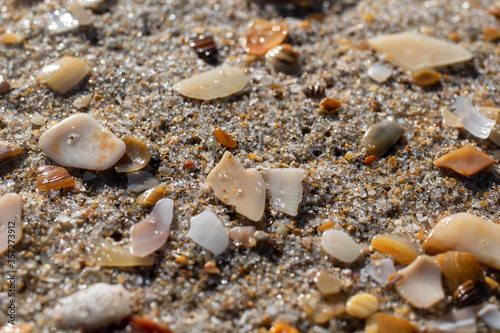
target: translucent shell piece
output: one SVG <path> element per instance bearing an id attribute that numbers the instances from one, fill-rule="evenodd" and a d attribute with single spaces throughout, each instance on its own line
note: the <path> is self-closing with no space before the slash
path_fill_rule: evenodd
<path id="1" fill-rule="evenodd" d="M 130 253 L 136 256 L 143 257 L 148 256 L 163 246 L 169 237 L 170 230 L 170 226 L 173 216 L 174 202 L 170 199 L 165 198 L 157 202 L 152 212 L 143 220 L 133 226 L 130 232 L 131 244 Z"/>
<path id="2" fill-rule="evenodd" d="M 427 253 L 434 254 L 445 252 L 450 250 L 467 252 L 473 254 L 480 263 L 492 267 L 496 269 L 500 269 L 500 234 L 500 225 L 485 220 L 469 213 L 457 213 L 441 219 L 433 228 L 423 243 L 423 248 Z"/>
<path id="3" fill-rule="evenodd" d="M 303 190 L 302 183 L 304 175 L 304 170 L 300 168 L 277 168 L 273 169 L 263 169 L 263 176 L 269 190 L 271 197 L 270 204 L 276 209 L 289 215 L 294 216 L 298 215 L 298 207 L 302 199 Z"/>
<path id="4" fill-rule="evenodd" d="M 386 60 L 387 60 L 407 70 L 411 71 L 427 67 L 437 67 L 466 61 L 472 59 L 472 53 L 460 46 L 447 41 L 412 32 L 404 32 L 400 33 L 383 35 L 372 38 L 368 40 L 369 45 L 378 52 L 387 54 Z"/>
<path id="5" fill-rule="evenodd" d="M 222 159 L 210 173 L 207 178 L 207 183 L 214 192 L 215 196 L 225 204 L 235 206 L 236 211 L 241 214 L 254 221 L 259 221 L 264 213 L 266 194 L 265 182 L 262 177 L 256 169 L 252 169 L 246 170 L 236 158 L 229 152 L 225 152 Z"/>
<path id="6" fill-rule="evenodd" d="M 128 181 L 127 188 L 130 192 L 135 192 L 139 193 L 143 191 L 157 187 L 159 183 L 155 177 L 149 172 L 140 170 L 142 171 L 137 171 L 128 173 L 127 176 Z"/>
<path id="7" fill-rule="evenodd" d="M 19 154 L 22 152 L 22 148 L 16 144 L 7 142 L 5 141 L 0 141 L 0 160 L 9 156 L 11 156 Z"/>
<path id="8" fill-rule="evenodd" d="M 417 333 L 417 326 L 405 319 L 400 317 L 393 316 L 389 314 L 379 312 L 372 315 L 368 321 L 367 320 L 365 331 L 367 333 Z"/>
<path id="9" fill-rule="evenodd" d="M 7 193 L 0 197 L 0 255 L 7 251 L 9 242 L 10 238 L 10 245 L 14 241 L 16 245 L 21 240 L 23 235 L 22 224 L 22 198 L 16 194 Z M 9 234 L 14 234 L 15 238 L 13 239 L 9 237 Z"/>
<path id="10" fill-rule="evenodd" d="M 351 263 L 355 261 L 361 254 L 361 249 L 360 245 L 355 242 L 346 232 L 339 230 L 326 230 L 323 234 L 321 240 L 321 245 L 324 251 L 328 253 L 331 256 L 342 262 Z"/>
<path id="11" fill-rule="evenodd" d="M 213 69 L 181 81 L 174 86 L 174 89 L 182 95 L 190 98 L 204 100 L 210 100 L 230 96 L 242 90 L 247 85 L 248 79 L 243 70 L 237 67 L 219 67 L 214 69 Z"/>
<path id="12" fill-rule="evenodd" d="M 491 304 L 486 304 L 477 314 L 486 325 L 491 329 L 496 331 L 500 330 L 500 312 L 497 305 Z"/>
<path id="13" fill-rule="evenodd" d="M 451 291 L 455 291 L 459 286 L 468 280 L 475 282 L 483 278 L 483 272 L 481 267 L 473 254 L 465 252 L 453 251 L 449 251 L 445 253 L 437 255 L 435 259 L 440 265 L 444 276 L 445 276 L 447 285 Z"/>
<path id="14" fill-rule="evenodd" d="M 442 76 L 440 73 L 433 69 L 421 69 L 412 73 L 411 75 L 415 83 L 416 84 L 423 87 L 429 86 L 439 82 Z"/>
<path id="15" fill-rule="evenodd" d="M 250 54 L 257 55 L 264 55 L 274 47 L 280 45 L 285 39 L 287 35 L 287 29 L 285 25 L 279 22 L 272 22 L 262 19 L 253 21 L 249 24 L 249 28 L 243 40 L 245 51 Z"/>
<path id="16" fill-rule="evenodd" d="M 370 154 L 376 156 L 377 158 L 381 156 L 386 152 L 397 142 L 403 131 L 403 127 L 400 123 L 396 122 L 381 122 L 383 123 L 378 123 L 371 126 L 364 136 L 362 140 L 362 145 L 367 147 Z"/>
<path id="17" fill-rule="evenodd" d="M 319 271 L 314 278 L 314 281 L 317 288 L 321 295 L 326 296 L 339 293 L 341 288 L 341 284 L 342 284 L 341 280 L 337 278 L 332 276 L 325 271 Z"/>
<path id="18" fill-rule="evenodd" d="M 74 186 L 75 182 L 69 174 L 65 168 L 51 165 L 44 165 L 39 167 L 36 171 L 37 183 L 37 187 L 39 191 L 45 191 L 58 189 L 68 187 Z"/>
<path id="19" fill-rule="evenodd" d="M 467 145 L 458 149 L 439 158 L 432 163 L 439 167 L 444 167 L 449 168 L 465 176 L 469 176 L 482 170 L 495 163 L 495 160 L 489 156 L 483 153 L 471 145 Z"/>
<path id="20" fill-rule="evenodd" d="M 229 243 L 229 237 L 222 223 L 214 213 L 210 211 L 205 211 L 191 218 L 191 222 L 190 229 L 187 236 L 195 242 L 215 255 L 218 255 L 225 251 Z"/>
<path id="21" fill-rule="evenodd" d="M 377 297 L 371 294 L 367 293 L 358 293 L 348 299 L 346 306 L 346 311 L 348 315 L 358 318 L 366 318 L 378 310 L 379 304 Z"/>
<path id="22" fill-rule="evenodd" d="M 137 139 L 132 135 L 127 135 L 121 140 L 125 143 L 126 149 L 124 154 L 119 161 L 115 164 L 115 168 L 116 172 L 130 172 L 139 170 L 143 168 L 148 163 L 151 158 L 151 154 L 147 145 L 143 142 Z"/>
<path id="23" fill-rule="evenodd" d="M 300 56 L 298 52 L 289 44 L 283 44 L 272 49 L 266 53 L 266 58 L 269 62 L 271 66 L 275 71 L 280 72 L 291 75 L 299 71 L 301 67 L 300 62 Z"/>
<path id="24" fill-rule="evenodd" d="M 400 264 L 407 265 L 411 264 L 417 257 L 423 253 L 417 246 L 409 240 L 403 237 L 390 235 L 377 235 L 372 239 L 371 244 L 375 249 L 381 252 L 391 255 L 394 259 L 394 260 Z"/>
<path id="25" fill-rule="evenodd" d="M 122 247 L 115 245 L 103 238 L 99 236 L 91 246 L 91 255 L 90 262 L 103 267 L 122 267 L 145 266 L 149 266 L 154 264 L 153 258 L 149 256 L 143 257 L 132 255 L 129 248 Z"/>
<path id="26" fill-rule="evenodd" d="M 82 113 L 78 113 L 62 121 L 45 132 L 39 139 L 39 146 L 43 152 L 56 162 L 64 166 L 95 170 L 104 170 L 109 168 L 115 164 L 123 155 L 126 148 L 124 143 L 108 130 L 103 127 L 100 123 L 87 114 Z"/>
<path id="27" fill-rule="evenodd" d="M 67 56 L 65 56 L 55 62 L 44 67 L 38 75 L 37 78 L 40 82 L 44 82 L 51 88 L 56 91 L 64 94 L 65 93 L 79 83 L 90 71 L 90 67 L 82 60 L 78 58 Z"/>
<path id="28" fill-rule="evenodd" d="M 149 205 L 155 205 L 159 200 L 163 198 L 166 192 L 167 188 L 162 185 L 160 185 L 148 190 L 143 193 L 137 198 L 137 202 L 138 204 Z"/>
<path id="29" fill-rule="evenodd" d="M 237 143 L 237 142 L 232 139 L 230 135 L 221 129 L 217 126 L 216 127 L 213 132 L 217 139 L 220 144 L 227 147 L 232 148 L 236 147 Z"/>

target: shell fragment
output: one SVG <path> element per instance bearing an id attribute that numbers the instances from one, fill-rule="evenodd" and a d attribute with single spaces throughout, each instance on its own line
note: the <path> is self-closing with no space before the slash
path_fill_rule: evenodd
<path id="1" fill-rule="evenodd" d="M 284 168 L 282 169 L 263 169 L 263 175 L 268 187 L 271 197 L 270 204 L 276 209 L 292 216 L 296 216 L 298 213 L 298 207 L 302 199 L 302 191 L 303 193 L 302 180 L 305 172 L 299 168 Z"/>
<path id="2" fill-rule="evenodd" d="M 361 249 L 360 245 L 355 242 L 348 234 L 343 231 L 339 230 L 326 230 L 323 234 L 321 240 L 321 245 L 324 251 L 328 253 L 331 256 L 343 262 L 350 263 L 354 262 L 361 254 Z"/>
<path id="3" fill-rule="evenodd" d="M 191 218 L 191 225 L 187 236 L 199 245 L 217 255 L 221 254 L 227 247 L 229 243 L 229 237 L 222 223 L 214 213 L 210 211 L 205 211 Z"/>
<path id="4" fill-rule="evenodd" d="M 90 67 L 81 59 L 69 56 L 64 56 L 55 62 L 45 66 L 37 76 L 37 80 L 40 82 L 44 82 L 51 88 L 56 91 L 64 94 L 80 82 L 90 71 Z"/>
<path id="5" fill-rule="evenodd" d="M 0 198 L 0 256 L 9 249 L 11 249 L 11 245 L 17 244 L 22 238 L 23 233 L 22 230 L 22 198 L 16 194 L 7 193 Z M 11 250 L 15 250 L 13 246 Z"/>

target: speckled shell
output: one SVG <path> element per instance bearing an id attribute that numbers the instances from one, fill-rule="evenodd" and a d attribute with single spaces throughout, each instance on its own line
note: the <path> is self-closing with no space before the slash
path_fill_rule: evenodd
<path id="1" fill-rule="evenodd" d="M 436 256 L 435 259 L 441 266 L 442 272 L 446 279 L 447 284 L 450 290 L 454 291 L 463 283 L 470 279 L 475 282 L 483 278 L 483 273 L 482 269 L 475 257 L 471 254 L 466 252 L 450 251 Z"/>

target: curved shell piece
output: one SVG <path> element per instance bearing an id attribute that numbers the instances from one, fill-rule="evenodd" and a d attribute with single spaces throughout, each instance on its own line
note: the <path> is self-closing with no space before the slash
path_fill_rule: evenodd
<path id="1" fill-rule="evenodd" d="M 421 255 L 411 264 L 397 273 L 401 277 L 395 284 L 397 293 L 414 306 L 418 308 L 428 308 L 435 304 L 444 298 L 445 296 L 441 281 L 441 269 L 439 264 L 435 262 L 432 258 L 426 255 Z"/>
<path id="2" fill-rule="evenodd" d="M 128 173 L 127 176 L 128 181 L 127 188 L 129 191 L 138 193 L 143 191 L 157 187 L 159 184 L 158 180 L 149 172 L 140 170 L 142 171 L 137 171 Z"/>
<path id="3" fill-rule="evenodd" d="M 453 300 L 455 304 L 458 308 L 463 308 L 484 303 L 491 295 L 491 291 L 488 284 L 482 280 L 474 282 L 471 280 L 467 280 L 458 287 L 453 294 Z"/>
<path id="4" fill-rule="evenodd" d="M 466 61 L 472 59 L 472 53 L 460 46 L 447 41 L 412 32 L 404 32 L 400 33 L 383 35 L 372 38 L 368 40 L 369 45 L 374 48 L 377 52 L 388 54 L 387 60 L 401 67 L 406 70 L 415 70 L 427 67 L 437 67 Z"/>
<path id="5" fill-rule="evenodd" d="M 148 190 L 141 194 L 137 199 L 137 203 L 145 205 L 155 205 L 159 200 L 163 198 L 166 192 L 167 188 L 164 185 L 160 185 Z"/>
<path id="6" fill-rule="evenodd" d="M 391 235 L 377 235 L 372 239 L 371 244 L 375 249 L 379 251 L 392 256 L 396 262 L 400 264 L 407 265 L 414 261 L 417 257 L 423 253 L 421 249 L 416 245 L 409 240 L 403 237 Z"/>
<path id="7" fill-rule="evenodd" d="M 495 163 L 494 159 L 470 145 L 466 145 L 437 159 L 433 163 L 435 166 L 449 168 L 465 176 L 469 176 L 482 170 Z"/>
<path id="8" fill-rule="evenodd" d="M 331 256 L 343 262 L 350 263 L 354 262 L 360 255 L 362 250 L 359 244 L 356 243 L 346 232 L 339 230 L 326 230 L 323 234 L 321 240 L 321 245 L 324 251 L 328 253 Z"/>
<path id="9" fill-rule="evenodd" d="M 436 256 L 435 259 L 440 265 L 448 286 L 451 291 L 455 291 L 459 286 L 468 280 L 470 280 L 474 282 L 479 280 L 483 277 L 483 273 L 482 269 L 474 255 L 466 252 L 452 251 L 447 252 Z"/>
<path id="10" fill-rule="evenodd" d="M 359 318 L 367 318 L 373 313 L 377 311 L 379 307 L 379 303 L 377 297 L 371 294 L 367 293 L 359 293 L 355 295 L 348 299 L 346 306 L 346 312 L 351 316 Z"/>
<path id="11" fill-rule="evenodd" d="M 75 182 L 69 174 L 65 168 L 51 165 L 44 165 L 39 167 L 36 171 L 37 187 L 39 191 L 45 191 L 58 189 L 68 187 L 74 186 Z"/>
<path id="12" fill-rule="evenodd" d="M 210 100 L 229 96 L 238 92 L 246 86 L 248 80 L 243 70 L 237 67 L 219 67 L 191 77 L 181 81 L 174 86 L 174 90 L 175 90 L 184 96 L 195 99 L 206 100 Z"/>
<path id="13" fill-rule="evenodd" d="M 292 216 L 296 216 L 298 213 L 298 207 L 302 199 L 302 195 L 303 191 L 302 182 L 304 175 L 304 170 L 300 168 L 278 168 L 274 169 L 263 169 L 263 176 L 269 190 L 271 197 L 270 204 L 277 210 Z"/>
<path id="14" fill-rule="evenodd" d="M 67 56 L 65 56 L 55 62 L 44 67 L 38 75 L 37 80 L 41 82 L 45 82 L 49 87 L 56 91 L 64 94 L 65 93 L 81 81 L 90 71 L 90 67 L 82 60 L 78 58 Z"/>
<path id="15" fill-rule="evenodd" d="M 125 143 L 126 149 L 124 155 L 120 159 L 115 165 L 115 172 L 130 172 L 139 170 L 143 168 L 148 163 L 151 158 L 151 154 L 147 145 L 143 142 L 137 139 L 132 135 L 127 135 L 121 140 Z"/>
<path id="16" fill-rule="evenodd" d="M 130 253 L 136 256 L 144 257 L 149 255 L 163 246 L 169 237 L 170 230 L 170 226 L 173 216 L 174 202 L 170 199 L 165 198 L 157 202 L 152 212 L 143 220 L 133 226 L 130 232 L 131 244 Z"/>
<path id="17" fill-rule="evenodd" d="M 66 166 L 94 170 L 104 170 L 109 168 L 115 164 L 123 155 L 126 149 L 125 144 L 112 133 L 89 115 L 82 113 L 78 113 L 62 121 L 45 132 L 39 139 L 39 146 L 44 153 L 59 164 Z"/>
<path id="18" fill-rule="evenodd" d="M 367 322 L 365 332 L 376 333 L 417 333 L 417 326 L 413 324 L 407 320 L 403 318 L 380 312 L 376 312 Z"/>
<path id="19" fill-rule="evenodd" d="M 207 210 L 191 218 L 191 222 L 190 229 L 187 236 L 195 242 L 215 255 L 217 255 L 225 251 L 229 243 L 229 237 L 222 223 L 213 212 Z"/>
<path id="20" fill-rule="evenodd" d="M 371 126 L 364 136 L 362 140 L 362 145 L 367 147 L 370 154 L 376 156 L 377 158 L 381 156 L 386 152 L 397 142 L 403 131 L 403 126 L 399 123 L 394 121 L 392 122 L 384 122 L 375 124 Z"/>
<path id="21" fill-rule="evenodd" d="M 129 248 L 121 247 L 115 245 L 100 236 L 94 242 L 91 247 L 91 256 L 90 261 L 97 265 L 104 267 L 122 267 L 145 266 L 150 266 L 154 264 L 153 258 L 149 256 L 145 257 L 141 257 L 132 255 Z"/>
<path id="22" fill-rule="evenodd" d="M 435 254 L 445 252 L 450 250 L 467 252 L 473 254 L 477 260 L 481 263 L 496 269 L 500 269 L 500 225 L 485 220 L 469 213 L 457 213 L 441 219 L 433 228 L 423 243 L 423 247 L 426 252 L 430 254 Z"/>
<path id="23" fill-rule="evenodd" d="M 229 152 L 225 152 L 222 159 L 210 173 L 207 178 L 207 183 L 214 192 L 215 196 L 225 204 L 235 206 L 236 211 L 241 214 L 254 221 L 260 220 L 264 212 L 266 195 L 265 183 L 262 177 L 256 169 L 252 169 L 246 170 L 236 158 Z"/>
<path id="24" fill-rule="evenodd" d="M 11 156 L 19 154 L 22 152 L 22 148 L 16 144 L 7 142 L 5 141 L 0 141 L 0 160 L 9 156 Z"/>
<path id="25" fill-rule="evenodd" d="M 7 251 L 9 242 L 12 246 L 12 240 L 17 244 L 21 240 L 23 235 L 22 224 L 22 198 L 16 194 L 7 193 L 0 198 L 0 255 Z M 9 230 L 13 230 L 14 232 L 9 232 Z"/>
<path id="26" fill-rule="evenodd" d="M 272 48 L 281 44 L 287 36 L 287 30 L 285 25 L 279 22 L 272 22 L 262 19 L 249 22 L 249 29 L 248 31 L 243 39 L 244 48 L 247 53 L 255 55 L 264 55 Z"/>

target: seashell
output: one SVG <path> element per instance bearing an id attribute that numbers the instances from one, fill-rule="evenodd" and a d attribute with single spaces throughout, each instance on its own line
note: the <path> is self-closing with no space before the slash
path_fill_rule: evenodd
<path id="1" fill-rule="evenodd" d="M 286 74 L 293 74 L 299 71 L 301 67 L 300 62 L 300 57 L 298 52 L 294 50 L 292 46 L 288 44 L 283 44 L 272 49 L 266 53 L 266 58 L 270 63 L 271 67 L 276 71 L 285 73 Z"/>
<path id="2" fill-rule="evenodd" d="M 170 199 L 161 199 L 156 204 L 152 212 L 144 219 L 132 227 L 130 233 L 131 244 L 130 253 L 136 256 L 145 257 L 162 247 L 168 239 L 170 231 L 170 226 L 173 216 L 174 202 Z"/>
<path id="3" fill-rule="evenodd" d="M 494 27 L 484 27 L 482 31 L 483 34 L 481 39 L 487 42 L 495 42 L 499 40 L 500 40 L 500 30 Z"/>
<path id="4" fill-rule="evenodd" d="M 362 145 L 367 147 L 370 155 L 374 155 L 378 158 L 386 152 L 397 142 L 403 131 L 403 126 L 399 123 L 394 121 L 392 122 L 384 122 L 375 124 L 371 126 L 364 136 L 362 140 Z"/>
<path id="5" fill-rule="evenodd" d="M 22 152 L 22 148 L 16 144 L 7 142 L 5 141 L 0 141 L 0 160 L 1 160 L 9 156 L 13 156 L 21 153 Z"/>
<path id="6" fill-rule="evenodd" d="M 23 41 L 23 37 L 14 33 L 8 32 L 4 33 L 3 33 L 0 38 L 0 43 L 4 44 L 5 45 L 19 44 L 20 43 Z"/>
<path id="7" fill-rule="evenodd" d="M 421 255 L 408 266 L 397 273 L 400 277 L 395 283 L 396 290 L 398 294 L 414 306 L 418 308 L 428 308 L 432 306 L 443 299 L 445 296 L 441 281 L 441 268 L 439 264 L 435 262 L 432 258 L 426 255 Z"/>
<path id="8" fill-rule="evenodd" d="M 220 271 L 217 267 L 215 262 L 211 260 L 204 264 L 203 269 L 207 274 L 220 274 Z"/>
<path id="9" fill-rule="evenodd" d="M 298 213 L 298 207 L 302 199 L 303 188 L 302 185 L 302 180 L 304 176 L 304 171 L 300 168 L 277 168 L 275 169 L 263 169 L 263 175 L 270 193 L 271 198 L 270 202 L 273 207 L 278 210 L 292 216 L 296 216 Z"/>
<path id="10" fill-rule="evenodd" d="M 138 197 L 136 201 L 138 204 L 149 205 L 155 205 L 159 200 L 163 198 L 166 192 L 167 188 L 163 185 L 159 185 L 154 188 L 147 190 Z"/>
<path id="11" fill-rule="evenodd" d="M 76 98 L 72 105 L 76 108 L 79 109 L 87 107 L 91 102 L 92 100 L 92 95 L 90 94 L 89 94 Z"/>
<path id="12" fill-rule="evenodd" d="M 500 225 L 485 220 L 469 213 L 457 213 L 441 219 L 432 229 L 430 233 L 422 244 L 424 249 L 427 253 L 434 254 L 445 252 L 450 250 L 467 252 L 473 254 L 480 263 L 500 270 L 500 244 L 498 236 L 500 233 Z"/>
<path id="13" fill-rule="evenodd" d="M 191 222 L 190 229 L 187 236 L 195 242 L 215 255 L 218 255 L 225 251 L 229 243 L 229 237 L 222 223 L 213 212 L 206 210 L 205 211 L 191 218 Z"/>
<path id="14" fill-rule="evenodd" d="M 128 181 L 127 190 L 131 192 L 139 193 L 144 191 L 150 189 L 154 188 L 160 185 L 156 178 L 149 172 L 145 171 L 134 171 L 136 172 L 131 172 L 127 174 Z"/>
<path id="15" fill-rule="evenodd" d="M 411 75 L 415 83 L 419 86 L 425 87 L 428 86 L 432 85 L 436 83 L 441 79 L 442 75 L 438 72 L 433 69 L 420 69 L 418 70 L 413 72 Z"/>
<path id="16" fill-rule="evenodd" d="M 77 29 L 80 25 L 79 21 L 68 11 L 63 9 L 61 10 L 57 10 L 52 12 L 48 14 L 48 21 L 49 23 L 47 27 L 49 34 L 52 35 L 62 34 L 71 32 Z"/>
<path id="17" fill-rule="evenodd" d="M 66 8 L 71 14 L 78 22 L 79 26 L 87 26 L 93 23 L 93 18 L 91 14 L 88 10 L 83 7 L 78 0 L 76 0 L 68 4 Z"/>
<path id="18" fill-rule="evenodd" d="M 240 226 L 238 227 L 232 228 L 229 232 L 229 236 L 232 240 L 236 242 L 235 245 L 238 246 L 249 247 L 253 247 L 256 245 L 257 241 L 255 237 L 254 236 L 255 231 L 255 227 L 251 226 Z"/>
<path id="19" fill-rule="evenodd" d="M 130 172 L 139 170 L 146 166 L 151 158 L 151 154 L 147 145 L 143 142 L 137 139 L 132 135 L 127 135 L 121 140 L 125 143 L 126 149 L 124 155 L 120 159 L 115 165 L 115 171 L 120 173 L 123 172 Z"/>
<path id="20" fill-rule="evenodd" d="M 215 196 L 225 204 L 235 206 L 236 211 L 241 214 L 254 221 L 260 221 L 264 212 L 266 196 L 265 183 L 262 177 L 256 169 L 252 169 L 246 170 L 236 158 L 229 152 L 225 152 L 222 159 L 210 173 L 207 178 L 207 183 L 214 192 Z"/>
<path id="21" fill-rule="evenodd" d="M 216 127 L 213 132 L 217 139 L 220 144 L 227 147 L 232 148 L 236 147 L 237 143 L 232 139 L 230 135 L 221 129 L 217 126 Z"/>
<path id="22" fill-rule="evenodd" d="M 136 316 L 138 315 L 133 315 L 124 319 L 120 325 L 120 331 L 115 330 L 111 332 L 116 333 L 126 333 L 124 332 L 131 333 L 174 333 L 167 326 L 158 323 L 146 317 Z"/>
<path id="23" fill-rule="evenodd" d="M 367 333 L 417 333 L 417 326 L 413 324 L 404 318 L 398 317 L 381 312 L 377 312 L 367 320 L 365 331 Z"/>
<path id="24" fill-rule="evenodd" d="M 416 245 L 409 240 L 403 237 L 391 235 L 377 235 L 372 239 L 371 244 L 375 249 L 386 254 L 388 254 L 393 257 L 396 262 L 403 265 L 408 265 L 412 263 L 419 255 L 423 254 L 422 250 Z"/>
<path id="25" fill-rule="evenodd" d="M 90 116 L 83 113 L 78 113 L 62 121 L 45 132 L 39 139 L 39 146 L 43 152 L 56 162 L 64 166 L 95 170 L 104 170 L 109 168 L 117 162 L 122 156 L 126 149 L 125 143 L 119 139 L 113 134 Z"/>
<path id="26" fill-rule="evenodd" d="M 102 237 L 98 237 L 90 247 L 90 257 L 88 261 L 94 264 L 103 267 L 123 267 L 146 266 L 150 266 L 154 264 L 153 258 L 149 256 L 143 257 L 132 255 L 129 248 L 120 247 L 113 244 Z"/>
<path id="27" fill-rule="evenodd" d="M 13 245 L 17 244 L 21 240 L 23 235 L 22 222 L 22 198 L 16 194 L 7 193 L 0 197 L 0 255 L 3 255 L 9 248 L 12 252 L 14 249 Z M 14 237 L 11 236 L 13 233 Z"/>
<path id="28" fill-rule="evenodd" d="M 287 29 L 285 25 L 278 21 L 268 21 L 260 19 L 249 23 L 249 29 L 242 41 L 246 52 L 255 55 L 264 55 L 274 47 L 280 45 L 285 39 L 287 35 Z"/>
<path id="29" fill-rule="evenodd" d="M 370 277 L 378 283 L 382 285 L 386 285 L 390 276 L 395 273 L 396 273 L 394 265 L 392 259 L 386 258 L 385 259 L 373 261 L 367 268 L 366 266 L 366 271 Z"/>
<path id="30" fill-rule="evenodd" d="M 412 32 L 404 32 L 400 33 L 383 35 L 372 38 L 368 40 L 369 45 L 378 52 L 390 55 L 385 59 L 403 68 L 411 71 L 428 67 L 430 68 L 449 65 L 469 60 L 473 57 L 472 53 L 460 46 L 447 41 Z"/>
<path id="31" fill-rule="evenodd" d="M 213 69 L 181 81 L 174 85 L 174 89 L 182 95 L 190 98 L 204 100 L 210 100 L 230 96 L 242 90 L 247 85 L 248 79 L 243 70 L 237 67 L 219 67 L 214 69 Z"/>
<path id="32" fill-rule="evenodd" d="M 50 88 L 60 93 L 65 93 L 71 89 L 81 81 L 90 72 L 90 67 L 81 59 L 69 56 L 64 56 L 55 62 L 43 67 L 37 77 L 38 82 L 46 83 Z"/>
<path id="33" fill-rule="evenodd" d="M 51 165 L 44 165 L 37 168 L 36 172 L 37 182 L 37 187 L 40 192 L 45 191 L 54 190 L 67 187 L 71 187 L 75 185 L 75 181 L 73 179 L 69 174 L 65 168 Z"/>
<path id="34" fill-rule="evenodd" d="M 325 86 L 321 84 L 313 84 L 308 86 L 304 89 L 304 93 L 306 97 L 311 98 L 323 97 L 325 94 Z"/>
<path id="35" fill-rule="evenodd" d="M 279 320 L 277 320 L 270 329 L 268 333 L 300 333 L 296 328 L 291 326 L 287 323 L 283 321 Z"/>
<path id="36" fill-rule="evenodd" d="M 457 288 L 453 295 L 453 300 L 457 307 L 460 308 L 481 304 L 489 298 L 491 291 L 486 283 L 482 280 L 474 282 L 472 280 L 468 280 Z"/>
<path id="37" fill-rule="evenodd" d="M 442 111 L 443 125 L 454 128 L 463 128 L 463 125 L 459 118 L 456 115 L 450 111 L 446 109 L 442 109 Z"/>
<path id="38" fill-rule="evenodd" d="M 335 99 L 329 98 L 325 98 L 320 104 L 320 113 L 325 113 L 329 114 L 338 112 L 342 106 L 342 102 Z"/>
<path id="39" fill-rule="evenodd" d="M 348 299 L 346 306 L 346 310 L 347 314 L 353 317 L 360 318 L 367 318 L 377 311 L 379 307 L 379 303 L 377 297 L 371 294 L 367 293 L 358 293 Z"/>
<path id="40" fill-rule="evenodd" d="M 451 313 L 441 317 L 435 320 L 428 322 L 424 331 L 425 332 L 456 333 L 461 332 L 466 333 L 470 333 L 477 332 L 476 313 L 475 307 L 470 307 L 468 308 L 460 309 L 458 310 L 454 309 Z"/>
<path id="41" fill-rule="evenodd" d="M 389 68 L 385 66 L 377 64 L 373 64 L 375 65 L 370 66 L 367 71 L 367 75 L 372 79 L 380 83 L 387 81 L 392 74 L 392 70 Z"/>
<path id="42" fill-rule="evenodd" d="M 344 295 L 340 293 L 326 297 L 322 298 L 319 293 L 313 292 L 308 294 L 299 296 L 298 303 L 313 321 L 318 324 L 323 324 L 327 322 L 331 319 L 341 314 L 345 311 L 345 306 L 346 300 Z"/>
<path id="43" fill-rule="evenodd" d="M 466 252 L 450 251 L 436 256 L 434 260 L 440 264 L 442 272 L 446 279 L 447 284 L 450 290 L 454 291 L 463 283 L 469 280 L 476 282 L 483 278 L 483 272 L 481 267 L 475 257 L 471 254 Z"/>
<path id="44" fill-rule="evenodd" d="M 0 94 L 2 94 L 6 93 L 10 91 L 11 87 L 8 81 L 5 80 L 3 76 L 0 75 Z"/>
<path id="45" fill-rule="evenodd" d="M 209 64 L 216 64 L 219 62 L 218 55 L 218 50 L 214 40 L 213 36 L 204 35 L 200 35 L 190 40 L 189 44 L 197 53 L 199 57 Z"/>
<path id="46" fill-rule="evenodd" d="M 464 128 L 473 135 L 482 139 L 486 139 L 490 134 L 494 127 L 495 127 L 496 119 L 490 119 L 486 116 L 478 112 L 478 111 L 472 104 L 470 100 L 461 97 L 457 97 L 454 104 L 455 108 L 455 113 L 457 117 L 461 122 Z"/>
<path id="47" fill-rule="evenodd" d="M 132 307 L 133 301 L 131 294 L 120 284 L 111 285 L 106 283 L 101 282 L 92 285 L 69 296 L 59 299 L 53 309 L 47 309 L 45 313 L 49 320 L 53 321 L 58 328 L 72 329 L 81 328 L 87 331 L 95 330 L 106 327 L 129 316 L 133 311 Z"/>
<path id="48" fill-rule="evenodd" d="M 495 163 L 495 160 L 489 156 L 483 153 L 471 145 L 467 145 L 458 149 L 439 158 L 433 162 L 434 166 L 449 168 L 464 176 L 470 176 L 482 170 Z"/>
<path id="49" fill-rule="evenodd" d="M 336 259 L 342 262 L 351 263 L 355 261 L 361 254 L 362 250 L 360 246 L 346 233 L 340 230 L 330 230 L 325 231 L 322 236 L 321 241 L 321 245 L 324 251 Z"/>
<path id="50" fill-rule="evenodd" d="M 318 272 L 314 278 L 315 285 L 322 296 L 326 296 L 339 293 L 341 286 L 341 280 L 330 275 L 325 271 L 323 270 Z"/>
<path id="51" fill-rule="evenodd" d="M 487 304 L 479 310 L 477 314 L 486 325 L 492 330 L 496 331 L 500 330 L 500 312 L 497 305 L 491 304 Z"/>

